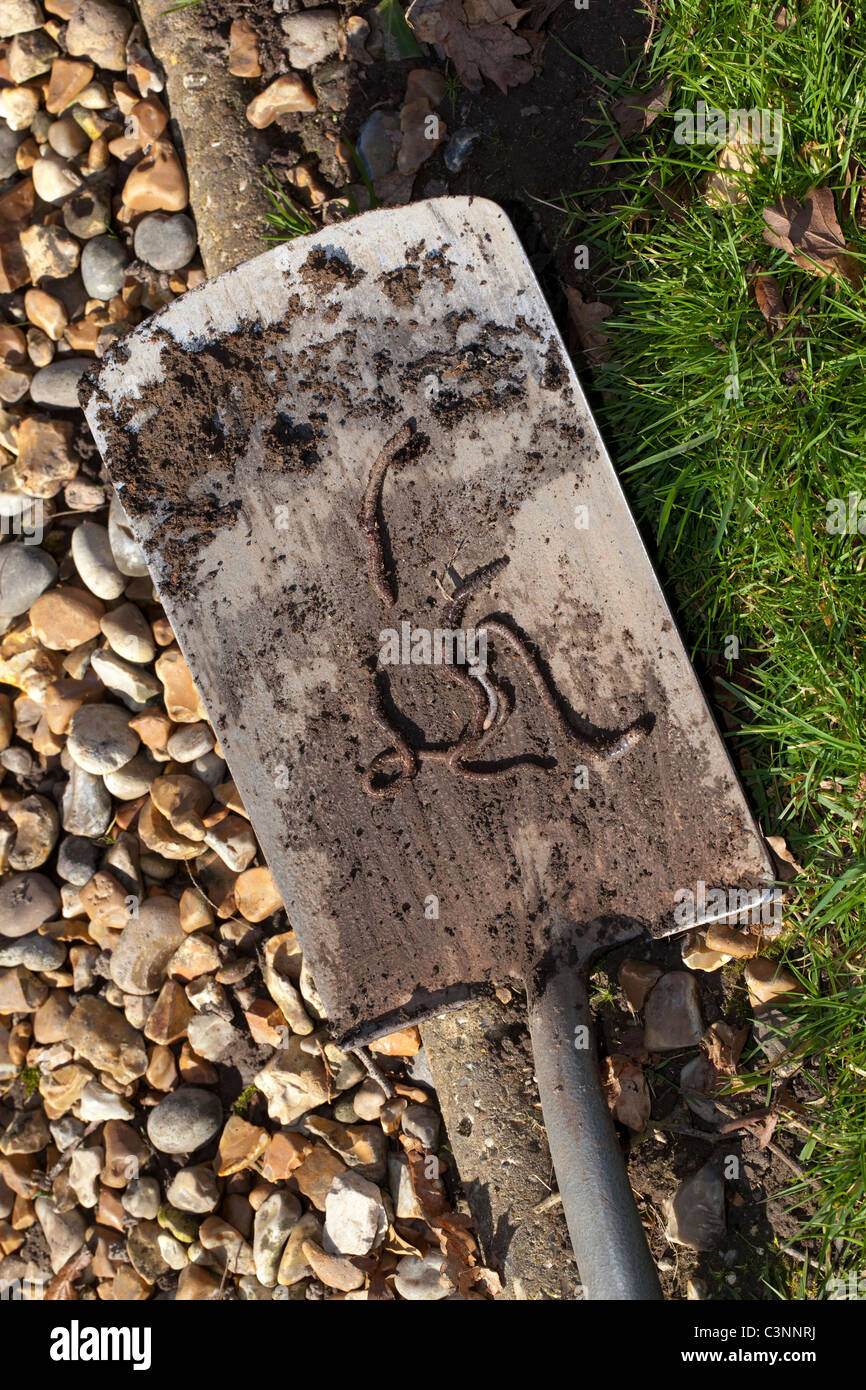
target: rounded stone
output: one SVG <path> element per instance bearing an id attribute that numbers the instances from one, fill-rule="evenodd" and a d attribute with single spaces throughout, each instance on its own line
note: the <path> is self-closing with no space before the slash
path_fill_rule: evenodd
<path id="1" fill-rule="evenodd" d="M 119 294 L 124 282 L 128 258 L 125 246 L 117 238 L 106 235 L 101 235 L 88 240 L 84 247 L 81 255 L 80 268 L 85 288 L 90 297 L 106 301 Z"/>
<path id="2" fill-rule="evenodd" d="M 73 235 L 85 241 L 104 234 L 110 221 L 110 201 L 107 192 L 101 187 L 95 188 L 84 188 L 78 191 L 63 204 L 62 213 L 65 228 Z"/>
<path id="3" fill-rule="evenodd" d="M 78 396 L 78 385 L 84 373 L 92 363 L 89 359 L 78 357 L 70 357 L 57 360 L 35 372 L 30 384 L 30 393 L 34 404 L 67 409 L 77 409 L 79 405 Z M 73 541 L 77 533 L 73 531 Z"/>
<path id="4" fill-rule="evenodd" d="M 73 529 L 71 547 L 72 557 L 79 575 L 89 590 L 98 597 L 105 600 L 115 599 L 122 594 L 127 580 L 117 568 L 113 559 L 108 530 L 94 522 L 85 520 Z"/>
<path id="5" fill-rule="evenodd" d="M 158 990 L 164 981 L 169 960 L 185 939 L 185 935 L 181 927 L 178 903 L 169 896 L 149 898 L 140 905 L 139 915 L 129 920 L 112 952 L 110 967 L 113 982 L 127 994 L 145 995 Z"/>
<path id="6" fill-rule="evenodd" d="M 61 842 L 58 850 L 57 865 L 57 874 L 67 882 L 80 887 L 84 886 L 95 874 L 102 847 L 93 840 L 77 834 L 69 834 Z"/>
<path id="7" fill-rule="evenodd" d="M 86 771 L 103 774 L 113 772 L 127 764 L 135 755 L 140 745 L 139 737 L 128 725 L 129 713 L 117 706 L 104 704 L 83 705 L 72 717 L 68 735 L 67 746 L 71 759 Z"/>
<path id="8" fill-rule="evenodd" d="M 0 887 L 0 934 L 9 937 L 19 937 L 31 933 L 44 923 L 57 916 L 60 911 L 61 901 L 57 887 L 45 876 L 35 872 L 16 873 Z"/>
<path id="9" fill-rule="evenodd" d="M 113 651 L 121 658 L 136 663 L 147 663 L 153 659 L 156 649 L 151 630 L 143 613 L 135 604 L 127 602 L 107 613 L 101 622 L 101 629 Z"/>
<path id="10" fill-rule="evenodd" d="M 66 949 L 62 942 L 50 937 L 34 932 L 0 944 L 0 967 L 9 967 L 22 966 L 33 971 L 55 970 L 62 966 L 66 958 Z"/>
<path id="11" fill-rule="evenodd" d="M 16 152 L 22 138 L 20 133 L 12 130 L 4 119 L 0 119 L 0 180 L 4 180 L 17 174 Z"/>
<path id="12" fill-rule="evenodd" d="M 0 547 L 0 618 L 10 618 L 23 614 L 54 581 L 57 575 L 57 565 L 50 555 L 37 546 L 12 541 Z"/>
<path id="13" fill-rule="evenodd" d="M 147 792 L 152 781 L 160 774 L 161 766 L 147 751 L 142 750 L 124 766 L 115 771 L 106 773 L 103 780 L 108 791 L 114 796 L 124 801 L 133 801 Z"/>
<path id="14" fill-rule="evenodd" d="M 214 745 L 214 736 L 206 722 L 182 725 L 169 736 L 166 747 L 172 759 L 178 762 L 189 763 L 211 751 Z"/>
<path id="15" fill-rule="evenodd" d="M 36 194 L 45 202 L 57 203 L 75 193 L 82 183 L 81 176 L 72 165 L 51 150 L 35 161 L 30 172 Z"/>
<path id="16" fill-rule="evenodd" d="M 63 116 L 52 123 L 48 131 L 48 142 L 54 152 L 63 158 L 68 159 L 74 159 L 88 149 L 90 142 L 88 136 L 74 118 L 70 116 Z"/>
<path id="17" fill-rule="evenodd" d="M 192 1153 L 213 1138 L 222 1125 L 222 1108 L 219 1098 L 212 1092 L 194 1086 L 181 1086 L 178 1090 L 168 1095 L 151 1110 L 147 1123 L 148 1137 L 156 1149 L 163 1153 L 176 1154 Z"/>
<path id="18" fill-rule="evenodd" d="M 136 228 L 134 238 L 135 255 L 158 271 L 168 272 L 178 270 L 187 265 L 195 253 L 197 242 L 196 228 L 191 218 L 183 214 L 169 215 L 153 213 L 143 217 Z"/>

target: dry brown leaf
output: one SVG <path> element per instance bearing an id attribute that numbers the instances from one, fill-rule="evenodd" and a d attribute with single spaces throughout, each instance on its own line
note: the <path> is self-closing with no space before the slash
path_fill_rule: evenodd
<path id="1" fill-rule="evenodd" d="M 611 307 L 599 301 L 587 303 L 579 291 L 573 287 L 564 286 L 568 304 L 569 321 L 577 343 L 586 355 L 587 361 L 590 365 L 596 365 L 607 360 L 610 355 L 608 344 L 610 335 L 600 325 L 613 312 Z"/>
<path id="2" fill-rule="evenodd" d="M 766 158 L 758 145 L 739 130 L 736 137 L 722 148 L 718 157 L 718 168 L 709 176 L 704 194 L 705 201 L 711 206 L 720 207 L 738 206 L 749 200 L 744 178 L 754 172 L 758 162 L 765 162 Z"/>
<path id="3" fill-rule="evenodd" d="M 773 16 L 773 25 L 778 31 L 783 32 L 794 25 L 797 21 L 797 16 L 784 5 L 779 5 Z"/>
<path id="4" fill-rule="evenodd" d="M 460 82 L 471 92 L 480 91 L 483 76 L 492 81 L 504 94 L 509 88 L 530 81 L 535 71 L 525 55 L 531 52 L 530 44 L 503 23 L 485 23 L 469 26 L 461 0 L 413 0 L 406 17 L 419 41 L 439 44 L 453 63 Z"/>
<path id="5" fill-rule="evenodd" d="M 748 1024 L 736 1030 L 728 1023 L 720 1021 L 712 1024 L 702 1039 L 701 1044 L 718 1073 L 731 1076 L 736 1075 L 736 1066 L 750 1031 Z"/>
<path id="6" fill-rule="evenodd" d="M 621 1054 L 613 1054 L 604 1059 L 601 1070 L 601 1078 L 609 1108 L 617 1120 L 636 1132 L 643 1132 L 649 1120 L 651 1109 L 651 1099 L 642 1068 L 636 1065 L 627 1057 Z"/>
<path id="7" fill-rule="evenodd" d="M 436 1236 L 443 1254 L 456 1259 L 463 1265 L 474 1266 L 476 1243 L 470 1229 L 470 1218 L 451 1211 L 440 1180 L 426 1177 L 429 1155 L 419 1140 L 403 1133 L 399 1137 L 408 1159 L 410 1177 L 414 1193 L 423 1213 L 424 1218 Z"/>
<path id="8" fill-rule="evenodd" d="M 630 92 L 611 108 L 611 113 L 618 125 L 620 135 L 624 140 L 648 130 L 657 118 L 667 107 L 671 92 L 670 82 L 666 78 L 647 92 Z"/>
<path id="9" fill-rule="evenodd" d="M 766 842 L 770 848 L 776 861 L 777 877 L 783 881 L 790 881 L 799 874 L 804 872 L 802 866 L 798 863 L 789 849 L 783 837 L 779 836 L 765 836 Z"/>
<path id="10" fill-rule="evenodd" d="M 762 314 L 774 333 L 782 331 L 787 323 L 788 309 L 776 277 L 768 273 L 760 273 L 755 275 L 751 283 L 755 299 Z"/>
<path id="11" fill-rule="evenodd" d="M 815 188 L 808 193 L 802 206 L 792 195 L 785 195 L 772 207 L 765 208 L 762 213 L 768 228 L 763 233 L 764 240 L 773 247 L 786 251 L 800 267 L 817 276 L 840 275 L 856 288 L 862 281 L 861 270 L 845 243 L 836 213 L 833 194 L 829 188 Z"/>
<path id="12" fill-rule="evenodd" d="M 512 5 L 511 0 L 463 0 L 463 7 L 467 24 L 473 26 L 485 23 L 491 24 L 504 23 L 514 28 L 529 11 L 525 8 L 517 9 Z"/>

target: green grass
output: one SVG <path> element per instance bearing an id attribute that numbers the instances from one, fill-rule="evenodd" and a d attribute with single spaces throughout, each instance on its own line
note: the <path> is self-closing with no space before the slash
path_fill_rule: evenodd
<path id="1" fill-rule="evenodd" d="M 827 501 L 862 492 L 866 518 L 866 296 L 841 280 L 814 277 L 763 241 L 761 209 L 788 193 L 801 200 L 813 184 L 831 187 L 847 244 L 863 257 L 866 239 L 852 218 L 866 160 L 866 13 L 842 0 L 815 0 L 784 33 L 771 24 L 776 0 L 662 0 L 656 42 L 640 79 L 645 89 L 667 74 L 674 84 L 670 108 L 781 108 L 785 118 L 781 149 L 744 180 L 748 201 L 736 208 L 711 209 L 700 192 L 718 154 L 714 147 L 676 144 L 672 113 L 618 150 L 609 169 L 610 213 L 582 222 L 588 190 L 572 190 L 560 200 L 568 235 L 591 246 L 590 271 L 600 297 L 612 305 L 610 360 L 593 372 L 600 422 L 689 644 L 720 712 L 737 723 L 730 741 L 762 828 L 785 837 L 805 870 L 793 887 L 781 952 L 801 974 L 806 990 L 796 1010 L 821 1094 L 798 1131 L 805 1174 L 820 1179 L 816 1210 L 802 1234 L 819 1240 L 819 1263 L 828 1274 L 866 1268 L 866 755 L 866 646 L 866 535 L 828 532 Z M 775 274 L 792 307 L 788 327 L 772 338 L 749 288 L 752 263 Z M 598 151 L 611 137 L 608 123 L 599 123 Z M 740 643 L 738 660 L 725 655 L 732 635 Z"/>
<path id="2" fill-rule="evenodd" d="M 306 212 L 292 201 L 269 168 L 265 166 L 266 179 L 264 185 L 273 210 L 265 215 L 265 221 L 273 228 L 273 232 L 263 237 L 266 242 L 276 244 L 290 240 L 316 230 L 316 225 Z"/>

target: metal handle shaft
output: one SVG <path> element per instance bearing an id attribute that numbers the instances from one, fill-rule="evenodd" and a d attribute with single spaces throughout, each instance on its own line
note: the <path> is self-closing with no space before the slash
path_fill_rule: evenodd
<path id="1" fill-rule="evenodd" d="M 662 1298 L 656 1271 L 625 1170 L 625 1164 L 600 1081 L 585 985 L 578 969 L 560 966 L 529 1000 L 529 1026 L 545 1125 L 567 1224 L 586 1297 L 591 1300 L 649 1300 Z"/>

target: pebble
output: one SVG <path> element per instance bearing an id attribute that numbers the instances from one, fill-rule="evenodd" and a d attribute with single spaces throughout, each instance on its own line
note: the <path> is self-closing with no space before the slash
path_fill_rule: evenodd
<path id="1" fill-rule="evenodd" d="M 56 1208 L 53 1201 L 46 1197 L 40 1196 L 35 1199 L 34 1206 L 35 1213 L 48 1247 L 51 1270 L 57 1274 L 65 1263 L 79 1250 L 85 1239 L 87 1223 L 83 1213 L 76 1208 L 61 1213 Z"/>
<path id="2" fill-rule="evenodd" d="M 295 1123 L 308 1111 L 322 1104 L 331 1097 L 324 1065 L 320 1058 L 302 1051 L 300 1038 L 294 1036 L 289 1039 L 287 1048 L 276 1053 L 254 1079 L 254 1084 L 267 1098 L 269 1115 L 281 1124 L 290 1126 Z"/>
<path id="3" fill-rule="evenodd" d="M 147 1066 L 147 1056 L 141 1035 L 128 1021 L 121 1012 L 97 996 L 84 996 L 77 1005 L 70 1018 L 66 1040 L 81 1059 L 91 1064 L 96 1070 L 108 1072 L 111 1077 L 123 1087 L 144 1074 Z"/>
<path id="4" fill-rule="evenodd" d="M 663 1211 L 667 1221 L 666 1234 L 669 1240 L 696 1250 L 712 1250 L 724 1236 L 726 1228 L 725 1217 L 724 1183 L 717 1163 L 713 1159 L 679 1185 L 675 1194 L 663 1202 Z"/>
<path id="5" fill-rule="evenodd" d="M 72 116 L 62 116 L 51 124 L 48 131 L 48 142 L 52 150 L 61 157 L 67 159 L 74 159 L 88 149 L 90 142 L 86 133 Z"/>
<path id="6" fill-rule="evenodd" d="M 49 856 L 55 845 L 59 834 L 59 818 L 53 802 L 40 795 L 32 795 L 8 806 L 7 814 L 16 826 L 16 835 L 8 856 L 8 866 L 13 869 L 23 871 L 39 868 Z"/>
<path id="7" fill-rule="evenodd" d="M 12 130 L 5 120 L 0 120 L 0 181 L 14 176 L 17 172 L 16 153 L 20 142 L 19 133 Z"/>
<path id="8" fill-rule="evenodd" d="M 51 36 L 42 28 L 15 37 L 9 47 L 6 56 L 8 75 L 17 84 L 23 84 L 48 72 L 59 51 Z"/>
<path id="9" fill-rule="evenodd" d="M 140 1177 L 132 1181 L 122 1194 L 121 1204 L 126 1211 L 136 1218 L 147 1220 L 154 1220 L 159 1210 L 161 1198 L 159 1182 L 151 1177 Z"/>
<path id="10" fill-rule="evenodd" d="M 235 884 L 235 901 L 238 911 L 245 920 L 251 923 L 257 923 L 263 921 L 281 908 L 282 902 L 271 873 L 267 867 L 261 866 L 248 869 L 240 874 Z M 169 740 L 169 751 L 171 751 L 171 740 Z M 177 759 L 177 753 L 171 753 Z"/>
<path id="11" fill-rule="evenodd" d="M 418 1256 L 405 1256 L 398 1261 L 394 1278 L 394 1286 L 402 1298 L 412 1301 L 435 1301 L 448 1297 L 453 1290 L 451 1284 L 441 1275 L 446 1257 L 439 1251 L 429 1251 L 423 1258 Z"/>
<path id="12" fill-rule="evenodd" d="M 797 991 L 802 988 L 796 976 L 777 961 L 766 957 L 758 957 L 747 961 L 744 972 L 744 976 L 753 1008 L 767 1004 L 793 991 Z"/>
<path id="13" fill-rule="evenodd" d="M 731 956 L 708 947 L 705 934 L 700 931 L 690 931 L 683 939 L 681 949 L 681 955 L 683 962 L 689 969 L 707 972 L 714 972 L 730 961 Z"/>
<path id="14" fill-rule="evenodd" d="M 132 17 L 127 9 L 104 0 L 80 0 L 73 11 L 66 28 L 66 44 L 68 52 L 74 57 L 87 57 L 99 67 L 122 72 L 126 67 L 126 42 L 133 24 Z"/>
<path id="15" fill-rule="evenodd" d="M 44 17 L 38 0 L 5 0 L 0 10 L 0 37 L 6 38 L 33 30 L 44 23 Z"/>
<path id="16" fill-rule="evenodd" d="M 112 1120 L 129 1120 L 135 1117 L 134 1107 L 122 1097 L 95 1080 L 87 1083 L 76 1106 L 76 1114 L 86 1123 L 100 1123 Z"/>
<path id="17" fill-rule="evenodd" d="M 62 210 L 64 225 L 69 233 L 78 238 L 85 241 L 104 234 L 110 222 L 110 200 L 107 192 L 102 187 L 84 187 L 77 192 L 64 203 Z"/>
<path id="18" fill-rule="evenodd" d="M 44 875 L 37 873 L 17 873 L 0 887 L 0 935 L 14 938 L 27 935 L 59 914 L 61 902 L 60 895 L 54 884 Z"/>
<path id="19" fill-rule="evenodd" d="M 63 943 L 53 938 L 35 932 L 23 936 L 0 942 L 0 966 L 5 967 L 23 966 L 33 971 L 54 970 L 62 966 L 66 958 L 66 950 Z"/>
<path id="20" fill-rule="evenodd" d="M 62 800 L 62 827 L 69 835 L 79 837 L 97 837 L 105 834 L 113 818 L 112 800 L 102 778 L 74 764 L 71 769 Z M 58 873 L 62 872 L 58 862 Z"/>
<path id="21" fill-rule="evenodd" d="M 272 1193 L 261 1205 L 255 1215 L 253 1230 L 253 1256 L 257 1280 L 267 1288 L 275 1287 L 281 1258 L 288 1238 L 301 1216 L 301 1205 L 292 1193 L 284 1190 Z"/>
<path id="22" fill-rule="evenodd" d="M 447 144 L 443 156 L 446 167 L 450 172 L 455 174 L 461 171 L 469 159 L 473 149 L 481 137 L 481 132 L 464 126 L 453 133 Z"/>
<path id="23" fill-rule="evenodd" d="M 218 1061 L 240 1043 L 240 1036 L 231 1023 L 213 1014 L 199 1013 L 190 1021 L 187 1032 L 189 1043 L 195 1053 L 209 1061 Z"/>
<path id="24" fill-rule="evenodd" d="M 371 181 L 383 177 L 394 169 L 397 148 L 400 142 L 400 123 L 394 112 L 377 109 L 371 114 L 364 123 L 359 133 L 357 143 L 357 152 L 364 165 Z"/>
<path id="25" fill-rule="evenodd" d="M 192 1152 L 211 1140 L 222 1126 L 222 1105 L 214 1093 L 197 1087 L 184 1085 L 158 1103 L 151 1111 L 147 1123 L 148 1137 L 155 1148 L 164 1153 L 181 1154 Z"/>
<path id="26" fill-rule="evenodd" d="M 290 1286 L 310 1276 L 312 1272 L 304 1252 L 304 1247 L 310 1239 L 317 1241 L 321 1238 L 322 1224 L 319 1218 L 312 1212 L 307 1212 L 302 1215 L 293 1228 L 286 1243 L 278 1271 L 278 1283 L 282 1286 Z"/>
<path id="27" fill-rule="evenodd" d="M 81 175 L 63 158 L 51 150 L 35 161 L 30 171 L 36 193 L 44 202 L 55 203 L 69 197 L 81 187 L 82 181 Z"/>
<path id="28" fill-rule="evenodd" d="M 268 127 L 281 115 L 301 111 L 313 111 L 317 109 L 317 99 L 305 79 L 294 73 L 289 73 L 274 80 L 254 98 L 246 108 L 246 117 L 250 124 L 259 130 Z"/>
<path id="29" fill-rule="evenodd" d="M 148 899 L 140 905 L 138 916 L 129 920 L 112 952 L 110 967 L 112 980 L 127 994 L 146 995 L 158 990 L 164 981 L 169 960 L 184 940 L 184 934 L 180 925 L 178 903 L 167 895 Z"/>
<path id="30" fill-rule="evenodd" d="M 21 542 L 11 541 L 0 546 L 0 620 L 18 616 L 26 612 L 40 595 L 53 583 L 57 575 L 57 566 L 52 557 L 39 547 Z"/>
<path id="31" fill-rule="evenodd" d="M 350 1170 L 335 1177 L 326 1198 L 324 1235 L 326 1251 L 331 1246 L 334 1251 L 347 1255 L 366 1255 L 379 1246 L 388 1230 L 388 1218 L 378 1187 L 356 1172 Z"/>
<path id="32" fill-rule="evenodd" d="M 663 973 L 661 969 L 652 963 L 626 958 L 620 965 L 617 978 L 631 1008 L 636 1012 L 641 1010 L 649 993 Z"/>
<path id="33" fill-rule="evenodd" d="M 81 256 L 81 272 L 85 288 L 90 297 L 106 301 L 119 294 L 124 284 L 128 262 L 127 251 L 122 241 L 113 236 L 101 235 L 92 238 L 85 243 Z"/>
<path id="34" fill-rule="evenodd" d="M 99 1176 L 104 1163 L 104 1151 L 100 1146 L 86 1148 L 80 1147 L 72 1155 L 69 1166 L 69 1184 L 81 1205 L 88 1210 L 96 1207 L 99 1199 Z"/>
<path id="35" fill-rule="evenodd" d="M 376 1122 L 388 1097 L 383 1090 L 373 1078 L 366 1078 L 354 1093 L 352 1100 L 356 1117 L 367 1122 Z"/>
<path id="36" fill-rule="evenodd" d="M 649 995 L 645 1008 L 644 1044 L 648 1051 L 669 1051 L 698 1045 L 703 1033 L 703 1023 L 701 1015 L 698 988 L 693 976 L 684 972 L 671 972 L 662 976 Z"/>
<path id="37" fill-rule="evenodd" d="M 167 741 L 166 747 L 172 759 L 178 762 L 189 763 L 211 751 L 214 745 L 214 736 L 208 725 L 204 721 L 183 725 L 172 733 Z"/>
<path id="38" fill-rule="evenodd" d="M 185 175 L 176 151 L 170 141 L 158 140 L 151 143 L 146 154 L 128 175 L 122 194 L 124 204 L 131 211 L 154 211 L 181 212 L 188 202 L 188 187 Z"/>
<path id="39" fill-rule="evenodd" d="M 53 341 L 59 341 L 68 323 L 68 316 L 65 308 L 61 301 L 42 290 L 31 289 L 26 292 L 24 300 L 25 313 L 29 321 L 41 329 Z"/>
<path id="40" fill-rule="evenodd" d="M 142 664 L 150 662 L 155 654 L 155 644 L 147 621 L 140 609 L 133 603 L 123 603 L 105 615 L 100 622 L 101 630 L 113 651 L 124 660 Z M 212 748 L 213 736 L 207 746 Z M 179 758 L 175 752 L 172 757 Z"/>
<path id="41" fill-rule="evenodd" d="M 128 577 L 142 577 L 148 575 L 148 568 L 142 552 L 135 539 L 127 516 L 117 495 L 113 493 L 110 500 L 108 529 L 112 553 L 117 568 Z"/>
<path id="42" fill-rule="evenodd" d="M 64 279 L 77 269 L 80 257 L 80 245 L 74 238 L 56 226 L 39 224 L 32 224 L 20 232 L 20 241 L 31 279 L 35 283 L 44 278 Z"/>
<path id="43" fill-rule="evenodd" d="M 118 706 L 105 704 L 83 705 L 72 717 L 67 738 L 67 748 L 71 759 L 87 772 L 103 774 L 114 771 L 128 763 L 139 749 L 139 737 L 128 725 L 128 713 Z"/>
<path id="44" fill-rule="evenodd" d="M 104 613 L 103 603 L 89 592 L 63 585 L 43 594 L 30 606 L 30 620 L 33 631 L 41 645 L 51 650 L 71 651 L 98 635 L 100 620 Z"/>
<path id="45" fill-rule="evenodd" d="M 187 265 L 195 253 L 197 245 L 197 235 L 195 226 L 191 218 L 183 214 L 169 215 L 155 213 L 144 216 L 136 227 L 134 238 L 135 255 L 158 271 L 167 272 L 178 270 Z"/>
<path id="46" fill-rule="evenodd" d="M 329 8 L 298 11 L 281 19 L 281 26 L 287 42 L 289 66 L 296 70 L 307 70 L 323 62 L 338 51 L 340 35 L 338 10 Z"/>
<path id="47" fill-rule="evenodd" d="M 162 694 L 162 686 L 155 676 L 141 666 L 128 662 L 109 649 L 103 649 L 93 653 L 91 657 L 91 668 L 108 689 L 126 695 L 138 705 L 143 705 Z M 82 528 L 80 526 L 72 535 L 77 535 Z"/>
<path id="48" fill-rule="evenodd" d="M 30 384 L 30 393 L 34 404 L 75 410 L 79 406 L 78 393 L 79 383 L 85 372 L 92 364 L 89 359 L 78 357 L 65 357 L 41 368 L 35 373 Z M 73 531 L 73 550 L 75 545 L 75 539 L 81 527 Z"/>
<path id="49" fill-rule="evenodd" d="M 210 1165 L 200 1164 L 180 1169 L 173 1177 L 168 1187 L 166 1195 L 169 1202 L 182 1211 L 198 1214 L 206 1214 L 215 1210 L 220 1198 L 220 1185 Z"/>
<path id="50" fill-rule="evenodd" d="M 440 1124 L 439 1118 L 435 1110 L 430 1107 L 414 1104 L 407 1107 L 402 1116 L 401 1121 L 403 1132 L 420 1140 L 424 1147 L 430 1151 L 436 1151 L 439 1142 Z"/>
<path id="51" fill-rule="evenodd" d="M 102 848 L 84 834 L 69 833 L 60 843 L 56 865 L 58 875 L 68 882 L 80 887 L 88 882 L 96 870 Z M 81 774 L 88 777 L 93 774 Z"/>
<path id="52" fill-rule="evenodd" d="M 103 780 L 106 788 L 114 796 L 123 801 L 133 801 L 146 794 L 153 780 L 159 775 L 160 767 L 147 750 L 141 750 L 138 754 L 122 767 L 115 771 L 104 774 Z"/>

